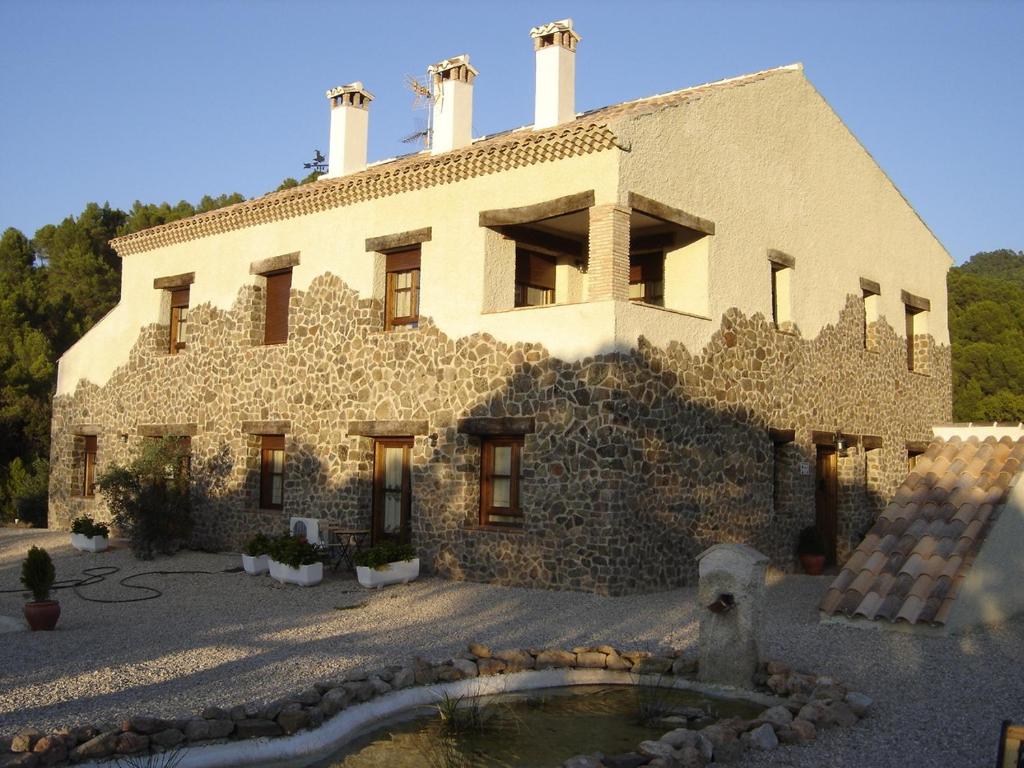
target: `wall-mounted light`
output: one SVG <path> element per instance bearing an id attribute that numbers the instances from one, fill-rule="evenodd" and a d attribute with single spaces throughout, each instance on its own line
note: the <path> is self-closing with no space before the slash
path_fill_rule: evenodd
<path id="1" fill-rule="evenodd" d="M 840 457 L 846 457 L 848 454 L 849 443 L 838 429 L 835 435 L 835 445 L 837 452 Z"/>

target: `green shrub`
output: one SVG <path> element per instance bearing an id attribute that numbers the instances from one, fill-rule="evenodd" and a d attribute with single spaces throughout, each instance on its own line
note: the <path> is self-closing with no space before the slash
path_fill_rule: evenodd
<path id="1" fill-rule="evenodd" d="M 384 541 L 370 548 L 356 553 L 354 559 L 355 565 L 381 570 L 385 568 L 389 563 L 412 560 L 417 556 L 415 550 L 411 545 L 390 541 Z"/>
<path id="2" fill-rule="evenodd" d="M 322 553 L 304 539 L 291 536 L 289 533 L 285 535 L 271 540 L 267 553 L 272 559 L 289 567 L 296 569 L 303 565 L 310 565 L 322 561 L 323 557 Z"/>
<path id="3" fill-rule="evenodd" d="M 272 543 L 270 538 L 262 533 L 258 533 L 245 545 L 243 553 L 251 557 L 256 557 L 268 554 Z"/>
<path id="4" fill-rule="evenodd" d="M 55 580 L 55 569 L 51 559 L 46 550 L 33 546 L 28 552 L 22 564 L 21 581 L 24 587 L 31 592 L 35 601 L 40 602 L 48 600 L 50 590 Z"/>
<path id="5" fill-rule="evenodd" d="M 97 479 L 97 485 L 113 516 L 114 524 L 129 537 L 134 554 L 141 559 L 150 559 L 157 553 L 172 554 L 183 545 L 190 535 L 193 524 L 191 512 L 191 493 L 189 473 L 189 455 L 180 440 L 173 438 L 146 441 L 134 459 L 127 465 L 111 464 Z"/>
<path id="6" fill-rule="evenodd" d="M 46 527 L 48 508 L 48 479 L 49 465 L 45 459 L 37 459 L 27 466 L 16 456 L 8 467 L 5 492 L 8 497 L 7 507 L 1 516 L 8 519 L 18 519 L 35 527 Z"/>
<path id="7" fill-rule="evenodd" d="M 109 536 L 109 529 L 107 525 L 95 522 L 89 515 L 84 515 L 72 521 L 71 528 L 72 533 L 79 534 L 90 538 L 98 536 L 105 537 Z"/>

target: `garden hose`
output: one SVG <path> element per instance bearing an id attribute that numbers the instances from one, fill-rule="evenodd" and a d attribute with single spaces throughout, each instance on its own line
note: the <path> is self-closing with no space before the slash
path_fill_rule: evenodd
<path id="1" fill-rule="evenodd" d="M 83 578 L 55 581 L 50 590 L 72 589 L 77 596 L 83 600 L 98 603 L 129 603 L 155 599 L 163 595 L 163 591 L 151 586 L 127 583 L 142 576 L 153 575 L 169 576 L 176 575 L 215 575 L 238 572 L 238 568 L 228 568 L 221 571 L 191 570 L 155 570 L 136 573 L 123 577 L 117 583 L 127 589 L 143 591 L 145 594 L 136 597 L 109 599 L 89 597 L 79 592 L 80 588 L 103 582 L 107 577 L 119 572 L 121 568 L 113 566 L 100 566 L 82 569 Z M 23 588 L 17 589 L 1 589 L 0 594 L 23 593 L 29 591 Z"/>

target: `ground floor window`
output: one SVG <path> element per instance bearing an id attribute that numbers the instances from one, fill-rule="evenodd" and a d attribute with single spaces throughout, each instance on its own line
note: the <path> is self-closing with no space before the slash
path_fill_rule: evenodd
<path id="1" fill-rule="evenodd" d="M 283 435 L 263 435 L 262 439 L 261 452 L 260 499 L 260 507 L 264 509 L 283 509 L 285 462 L 285 439 Z"/>
<path id="2" fill-rule="evenodd" d="M 523 516 L 520 501 L 521 479 L 521 457 L 523 445 L 523 437 L 492 437 L 482 439 L 481 519 L 482 525 L 522 526 Z"/>

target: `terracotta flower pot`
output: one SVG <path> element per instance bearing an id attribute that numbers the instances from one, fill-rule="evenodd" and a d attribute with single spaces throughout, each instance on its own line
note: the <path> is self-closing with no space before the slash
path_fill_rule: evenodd
<path id="1" fill-rule="evenodd" d="M 38 602 L 29 602 L 24 605 L 24 615 L 32 631 L 52 631 L 55 627 L 61 612 L 59 602 L 51 600 Z"/>
<path id="2" fill-rule="evenodd" d="M 799 558 L 805 573 L 809 575 L 822 575 L 825 564 L 825 556 L 822 554 L 800 554 Z"/>

